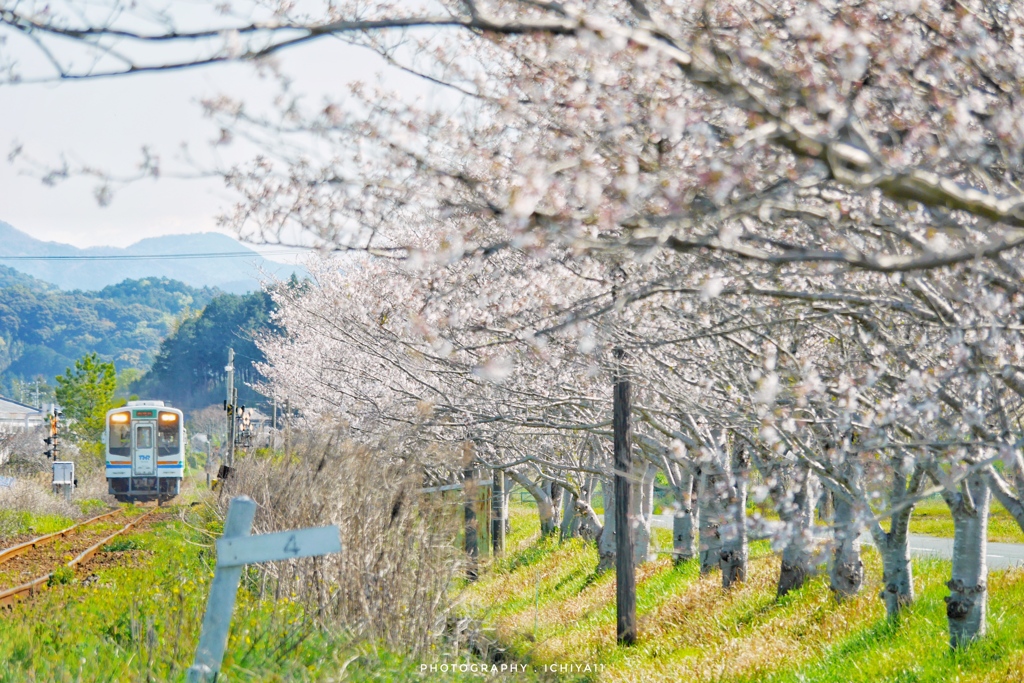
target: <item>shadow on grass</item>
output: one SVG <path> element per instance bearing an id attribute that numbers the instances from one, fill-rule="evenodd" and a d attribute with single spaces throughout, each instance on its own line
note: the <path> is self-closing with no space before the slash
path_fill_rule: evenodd
<path id="1" fill-rule="evenodd" d="M 595 571 L 588 572 L 587 567 L 581 567 L 570 572 L 559 580 L 555 585 L 553 589 L 555 592 L 559 592 L 568 587 L 582 578 L 582 580 L 574 592 L 576 594 L 582 593 L 600 575 Z"/>
<path id="2" fill-rule="evenodd" d="M 528 567 L 539 562 L 556 551 L 559 547 L 554 537 L 540 539 L 534 543 L 514 553 L 501 563 L 500 569 L 509 572 L 513 572 L 519 569 Z"/>

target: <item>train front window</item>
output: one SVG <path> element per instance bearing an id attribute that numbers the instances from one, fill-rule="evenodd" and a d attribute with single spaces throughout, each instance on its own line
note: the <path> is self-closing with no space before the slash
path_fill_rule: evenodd
<path id="1" fill-rule="evenodd" d="M 111 455 L 129 456 L 131 453 L 131 430 L 127 413 L 115 413 L 111 418 L 109 429 L 108 447 Z"/>
<path id="2" fill-rule="evenodd" d="M 152 428 L 148 426 L 138 426 L 136 432 L 136 448 L 141 449 L 151 449 L 153 445 L 152 442 Z"/>
<path id="3" fill-rule="evenodd" d="M 158 454 L 162 456 L 178 454 L 180 450 L 180 433 L 178 416 L 174 413 L 165 413 L 161 412 L 159 420 L 158 433 L 158 441 L 159 447 Z"/>

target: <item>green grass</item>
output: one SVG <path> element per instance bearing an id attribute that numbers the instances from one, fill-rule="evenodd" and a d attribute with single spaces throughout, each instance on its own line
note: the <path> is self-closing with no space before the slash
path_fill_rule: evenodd
<path id="1" fill-rule="evenodd" d="M 140 543 L 136 538 L 129 536 L 120 536 L 101 548 L 102 552 L 123 552 L 136 550 L 141 547 Z"/>
<path id="2" fill-rule="evenodd" d="M 953 521 L 947 505 L 940 497 L 936 496 L 922 501 L 916 506 L 911 517 L 910 530 L 913 533 L 953 538 Z M 993 542 L 1024 543 L 1024 532 L 1010 514 L 998 501 L 993 499 L 990 508 L 988 540 Z"/>
<path id="3" fill-rule="evenodd" d="M 559 680 L 792 682 L 883 681 L 894 682 L 1024 680 L 1024 571 L 992 573 L 987 637 L 956 655 L 948 652 L 944 598 L 950 563 L 933 560 L 914 561 L 918 598 L 895 627 L 886 620 L 879 594 L 881 569 L 877 554 L 865 548 L 866 579 L 861 595 L 837 605 L 822 574 L 811 579 L 805 587 L 777 601 L 774 592 L 780 562 L 763 543 L 752 544 L 748 581 L 728 591 L 721 589 L 719 573 L 701 578 L 696 561 L 675 566 L 664 556 L 637 569 L 640 640 L 633 648 L 615 646 L 614 574 L 595 575 L 597 555 L 593 545 L 576 540 L 539 539 L 535 510 L 522 506 L 513 510 L 508 554 L 462 594 L 464 612 L 488 625 L 513 658 L 542 670 L 545 663 L 590 664 L 597 672 L 560 674 Z M 667 531 L 655 530 L 656 539 L 663 547 L 671 544 Z"/>
<path id="4" fill-rule="evenodd" d="M 0 547 L 4 546 L 3 540 L 13 536 L 36 535 L 42 535 L 63 529 L 74 523 L 72 519 L 58 515 L 34 515 L 28 512 L 5 509 L 0 509 Z"/>
<path id="5" fill-rule="evenodd" d="M 91 499 L 76 500 L 75 504 L 79 509 L 84 517 L 92 517 L 109 510 L 108 504 L 101 500 L 93 498 Z"/>
<path id="6" fill-rule="evenodd" d="M 97 556 L 92 565 L 73 573 L 63 572 L 48 590 L 0 615 L 0 682 L 182 681 L 193 658 L 213 570 L 211 538 L 221 532 L 220 523 L 202 513 L 203 508 L 177 509 L 178 514 L 148 530 L 127 534 L 103 549 L 117 556 Z M 354 642 L 345 632 L 321 630 L 299 604 L 286 600 L 261 599 L 257 571 L 251 567 L 242 579 L 221 681 L 423 681 L 436 679 L 421 661 L 362 642 Z M 472 663 L 465 658 L 451 658 L 439 649 L 435 663 Z M 478 674 L 444 674 L 445 681 L 481 680 Z"/>

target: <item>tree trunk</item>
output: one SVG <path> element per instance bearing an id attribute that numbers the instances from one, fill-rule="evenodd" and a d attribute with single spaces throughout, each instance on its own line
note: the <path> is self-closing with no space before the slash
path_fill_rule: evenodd
<path id="1" fill-rule="evenodd" d="M 504 510 L 506 511 L 505 524 L 505 534 L 507 535 L 511 533 L 511 524 L 510 520 L 511 516 L 508 514 L 514 480 L 511 476 L 506 473 L 504 475 Z"/>
<path id="2" fill-rule="evenodd" d="M 723 588 L 728 588 L 735 584 L 746 580 L 749 555 L 749 548 L 746 524 L 747 468 L 749 464 L 744 448 L 733 445 L 730 467 L 730 480 L 728 484 L 728 505 L 726 511 L 727 524 L 721 529 L 722 546 L 720 552 L 720 567 L 722 572 Z"/>
<path id="3" fill-rule="evenodd" d="M 562 486 L 550 481 L 545 481 L 543 485 L 544 490 L 551 502 L 552 510 L 552 523 L 556 528 L 560 526 L 561 522 L 561 498 Z"/>
<path id="4" fill-rule="evenodd" d="M 615 566 L 616 552 L 616 535 L 614 505 L 614 483 L 610 481 L 602 481 L 602 491 L 604 510 L 604 521 L 603 530 L 599 539 L 599 563 L 596 571 L 602 572 L 610 569 Z"/>
<path id="5" fill-rule="evenodd" d="M 911 604 L 914 598 L 912 566 L 910 558 L 908 534 L 909 524 L 912 508 L 905 508 L 892 516 L 890 531 L 887 534 L 876 520 L 871 527 L 873 538 L 880 553 L 883 565 L 883 589 L 880 595 L 886 606 L 887 618 L 896 621 L 903 607 Z"/>
<path id="6" fill-rule="evenodd" d="M 603 527 L 597 515 L 587 500 L 577 499 L 575 504 L 576 506 L 576 514 L 579 521 L 579 530 L 580 536 L 589 541 L 590 540 L 597 542 L 600 550 L 600 543 L 603 532 Z"/>
<path id="7" fill-rule="evenodd" d="M 954 543 L 951 580 L 947 584 L 952 594 L 946 598 L 951 648 L 962 648 L 986 633 L 987 584 L 987 564 L 986 551 L 987 529 L 991 492 L 987 476 L 982 473 L 972 473 L 963 483 L 959 503 L 952 508 L 954 523 Z"/>
<path id="8" fill-rule="evenodd" d="M 637 489 L 631 499 L 631 507 L 633 523 L 634 559 L 634 566 L 647 561 L 650 553 L 651 529 L 651 518 L 653 513 L 654 483 L 658 469 L 654 465 L 647 463 Z"/>
<path id="9" fill-rule="evenodd" d="M 807 468 L 801 468 L 795 482 L 796 490 L 789 505 L 783 505 L 779 517 L 787 524 L 788 540 L 783 551 L 779 579 L 777 586 L 777 598 L 803 586 L 807 578 L 813 574 L 816 562 L 816 552 L 814 534 L 814 515 L 817 498 L 817 479 Z"/>
<path id="10" fill-rule="evenodd" d="M 552 533 L 558 528 L 555 519 L 555 509 L 550 497 L 543 487 L 521 473 L 512 470 L 508 473 L 516 482 L 525 488 L 534 498 L 537 505 L 542 537 Z"/>
<path id="11" fill-rule="evenodd" d="M 713 477 L 702 472 L 700 474 L 700 483 L 698 500 L 699 508 L 699 546 L 700 568 L 701 574 L 710 573 L 719 563 L 721 548 L 721 539 L 719 531 L 719 515 L 714 505 L 715 500 L 714 483 Z"/>
<path id="12" fill-rule="evenodd" d="M 859 536 L 860 527 L 857 521 L 854 507 L 851 502 L 841 496 L 832 496 L 833 506 L 834 544 L 830 569 L 830 587 L 838 601 L 853 596 L 860 591 L 863 581 L 864 573 Z"/>
<path id="13" fill-rule="evenodd" d="M 913 577 L 909 551 L 909 545 L 906 540 L 899 542 L 894 539 L 890 544 L 885 547 L 879 545 L 883 567 L 883 589 L 880 595 L 885 604 L 888 619 L 897 620 L 903 607 L 910 605 L 914 601 Z"/>
<path id="14" fill-rule="evenodd" d="M 899 467 L 894 467 L 893 482 L 891 493 L 891 504 L 902 507 L 892 515 L 890 530 L 887 534 L 876 520 L 870 528 L 875 543 L 881 555 L 883 566 L 883 589 L 880 596 L 885 602 L 888 620 L 897 620 L 903 607 L 911 604 L 914 600 L 913 577 L 910 557 L 908 532 L 913 506 L 906 504 L 906 498 L 918 495 L 924 483 L 925 468 L 918 466 L 909 480 Z"/>
<path id="15" fill-rule="evenodd" d="M 676 563 L 688 561 L 696 555 L 695 539 L 696 535 L 696 516 L 693 509 L 694 503 L 694 490 L 695 478 L 687 472 L 683 472 L 680 467 L 678 474 L 679 484 L 673 488 L 677 497 L 678 507 L 673 518 L 673 558 Z"/>
<path id="16" fill-rule="evenodd" d="M 835 521 L 835 509 L 837 502 L 832 492 L 825 489 L 820 496 L 817 507 L 818 517 L 820 521 L 831 523 Z"/>
<path id="17" fill-rule="evenodd" d="M 576 497 L 567 489 L 562 488 L 561 491 L 561 509 L 560 540 L 564 540 L 578 535 L 580 521 L 576 513 Z"/>

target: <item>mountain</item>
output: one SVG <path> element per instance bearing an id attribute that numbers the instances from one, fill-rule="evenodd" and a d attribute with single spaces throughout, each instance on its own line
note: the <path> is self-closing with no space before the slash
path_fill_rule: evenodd
<path id="1" fill-rule="evenodd" d="M 103 360 L 114 362 L 119 371 L 128 368 L 144 371 L 156 356 L 162 339 L 175 331 L 182 323 L 223 293 L 215 288 L 196 288 L 165 278 L 148 278 L 124 281 L 95 292 L 67 292 L 0 265 L 0 385 L 11 385 L 13 380 L 27 381 L 40 376 L 49 381 L 87 353 L 97 352 Z"/>
<path id="2" fill-rule="evenodd" d="M 228 347 L 235 350 L 236 385 L 240 405 L 254 406 L 263 400 L 248 385 L 262 379 L 255 365 L 266 360 L 255 342 L 258 335 L 276 332 L 271 316 L 275 308 L 271 295 L 261 291 L 242 296 L 227 294 L 216 297 L 197 315 L 185 317 L 173 332 L 163 340 L 149 372 L 132 385 L 132 391 L 142 398 L 169 400 L 177 407 L 190 410 L 221 402 L 225 397 L 225 367 Z"/>
<path id="3" fill-rule="evenodd" d="M 0 266 L 6 266 L 66 290 L 99 290 L 127 279 L 166 278 L 179 281 L 193 287 L 216 287 L 224 292 L 243 293 L 258 290 L 265 275 L 285 280 L 296 274 L 300 279 L 306 274 L 302 268 L 270 261 L 228 236 L 217 233 L 202 233 L 183 235 L 171 235 L 144 239 L 125 248 L 107 247 L 78 248 L 71 245 L 39 240 L 0 220 Z M 219 258 L 147 259 L 126 259 L 122 257 L 185 254 L 241 253 L 246 255 Z M 53 260 L 9 260 L 5 256 L 19 256 L 48 257 Z M 74 260 L 67 257 L 92 257 L 117 256 L 119 260 Z"/>

